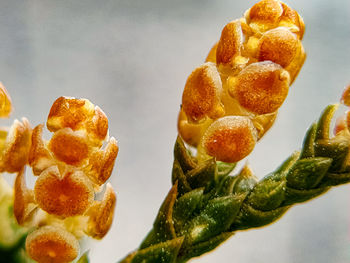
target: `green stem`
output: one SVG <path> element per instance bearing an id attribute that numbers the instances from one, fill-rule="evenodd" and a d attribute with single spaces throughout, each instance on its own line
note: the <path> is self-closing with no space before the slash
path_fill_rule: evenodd
<path id="1" fill-rule="evenodd" d="M 149 262 L 172 263 L 185 262 L 192 258 L 211 251 L 221 244 L 239 230 L 244 230 L 264 226 L 276 221 L 290 208 L 295 204 L 308 201 L 326 192 L 332 187 L 350 182 L 350 171 L 347 160 L 350 144 L 349 136 L 342 134 L 330 139 L 329 128 L 332 117 L 337 106 L 332 104 L 325 109 L 317 123 L 312 125 L 306 134 L 301 152 L 294 153 L 276 170 L 258 181 L 248 167 L 244 167 L 238 175 L 229 175 L 236 165 L 217 162 L 213 159 L 199 164 L 188 152 L 181 139 L 177 139 L 174 149 L 174 162 L 172 179 L 173 185 L 159 211 L 152 229 L 139 248 L 130 254 L 120 262 L 125 263 Z"/>

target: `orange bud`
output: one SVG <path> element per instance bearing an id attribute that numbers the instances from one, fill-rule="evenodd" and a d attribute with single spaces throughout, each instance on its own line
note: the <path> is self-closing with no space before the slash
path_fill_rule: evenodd
<path id="1" fill-rule="evenodd" d="M 295 34 L 291 33 L 288 29 L 280 27 L 275 29 L 270 30 L 264 33 L 260 41 L 260 44 L 258 50 L 258 57 L 259 61 L 269 60 L 278 64 L 284 67 L 288 66 L 291 62 L 295 56 L 300 45 L 298 40 Z"/>
<path id="2" fill-rule="evenodd" d="M 8 117 L 10 114 L 12 110 L 12 104 L 11 99 L 6 89 L 2 83 L 0 81 L 0 118 Z"/>
<path id="3" fill-rule="evenodd" d="M 335 136 L 336 135 L 340 133 L 340 132 L 348 130 L 348 122 L 347 118 L 349 114 L 349 111 L 348 114 L 346 114 L 339 116 L 336 120 L 336 121 L 333 132 Z"/>
<path id="4" fill-rule="evenodd" d="M 47 127 L 50 131 L 54 132 L 62 128 L 71 128 L 72 130 L 76 130 L 81 128 L 82 123 L 86 120 L 87 116 L 93 116 L 94 112 L 94 107 L 92 103 L 86 99 L 79 99 L 67 97 L 59 97 L 53 104 L 50 110 L 47 121 Z"/>
<path id="5" fill-rule="evenodd" d="M 28 160 L 29 151 L 31 146 L 31 134 L 32 130 L 28 121 L 26 118 L 22 118 L 22 122 L 15 120 L 11 127 L 6 139 L 3 152 L 1 158 L 1 164 L 0 171 L 6 171 L 12 173 L 20 171 L 23 167 L 27 164 Z"/>
<path id="6" fill-rule="evenodd" d="M 229 23 L 223 28 L 220 40 L 217 47 L 216 54 L 216 60 L 217 64 L 227 64 L 231 62 L 236 56 L 240 55 L 240 51 L 242 47 L 242 42 L 243 38 L 242 33 L 241 24 L 239 20 L 236 20 Z"/>
<path id="7" fill-rule="evenodd" d="M 305 32 L 305 27 L 304 22 L 300 15 L 293 9 L 284 3 L 280 2 L 283 8 L 283 13 L 281 17 L 280 26 L 284 26 L 288 27 L 291 31 L 297 35 L 300 40 L 302 40 L 304 32 Z"/>
<path id="8" fill-rule="evenodd" d="M 29 152 L 29 156 L 28 160 L 29 164 L 32 168 L 34 175 L 40 175 L 41 172 L 47 168 L 55 164 L 55 163 L 50 153 L 46 147 L 44 142 L 42 138 L 42 134 L 44 125 L 42 124 L 41 124 L 36 126 L 33 130 L 32 135 L 32 144 Z"/>
<path id="9" fill-rule="evenodd" d="M 341 99 L 341 103 L 342 103 L 347 106 L 350 106 L 350 85 L 349 85 L 344 89 Z"/>
<path id="10" fill-rule="evenodd" d="M 216 119 L 224 114 L 224 110 L 221 104 L 220 99 L 220 95 L 222 91 L 222 85 L 220 75 L 217 70 L 215 64 L 208 62 L 194 70 L 188 78 L 185 86 L 182 98 L 182 105 L 183 109 L 190 121 L 199 121 L 207 116 L 213 119 Z"/>
<path id="11" fill-rule="evenodd" d="M 40 263 L 67 263 L 72 261 L 78 256 L 79 252 L 79 244 L 75 237 L 70 233 L 61 228 L 57 227 L 49 226 L 45 226 L 29 234 L 26 240 L 26 250 L 29 256 L 33 259 Z"/>
<path id="12" fill-rule="evenodd" d="M 33 191 L 27 188 L 25 179 L 24 170 L 21 170 L 17 175 L 14 186 L 14 214 L 17 221 L 19 225 L 22 225 L 28 221 L 33 213 L 37 207 L 37 206 L 34 202 L 34 198 Z"/>
<path id="13" fill-rule="evenodd" d="M 107 233 L 112 225 L 114 213 L 116 202 L 116 195 L 111 185 L 108 182 L 102 201 L 95 201 L 95 202 L 88 211 L 87 214 L 89 217 L 86 233 L 94 238 L 98 239 L 102 239 Z"/>
<path id="14" fill-rule="evenodd" d="M 57 159 L 71 165 L 75 165 L 80 164 L 83 160 L 87 158 L 89 153 L 89 149 L 87 140 L 78 130 L 77 132 L 73 131 L 69 128 L 63 128 L 54 133 L 51 139 L 49 144 L 49 148 L 53 153 Z"/>
<path id="15" fill-rule="evenodd" d="M 227 116 L 217 120 L 208 128 L 203 137 L 203 144 L 207 154 L 216 158 L 217 160 L 231 163 L 239 161 L 248 155 L 253 149 L 257 140 L 257 133 L 252 122 L 248 117 L 242 116 Z"/>
<path id="16" fill-rule="evenodd" d="M 92 154 L 89 160 L 90 161 L 89 165 L 89 169 L 87 173 L 90 177 L 91 180 L 99 185 L 101 185 L 105 183 L 111 175 L 118 152 L 119 149 L 115 138 L 111 137 L 107 144 L 106 148 L 103 150 L 98 150 Z"/>
<path id="17" fill-rule="evenodd" d="M 229 88 L 230 95 L 237 99 L 239 101 L 240 105 L 254 113 L 263 114 L 275 112 L 282 104 L 288 93 L 290 78 L 288 72 L 283 69 L 280 65 L 268 61 L 264 62 L 253 63 L 244 68 L 239 74 L 237 78 Z"/>
<path id="18" fill-rule="evenodd" d="M 82 215 L 90 205 L 94 197 L 93 187 L 88 178 L 80 171 L 68 171 L 62 176 L 56 166 L 53 166 L 44 170 L 37 180 L 34 188 L 35 198 L 38 204 L 42 209 L 50 214 L 52 214 L 63 217 L 66 217 L 78 215 Z"/>
<path id="19" fill-rule="evenodd" d="M 87 137 L 93 146 L 101 146 L 108 133 L 108 119 L 104 112 L 97 106 L 94 106 L 89 100 L 85 99 L 80 99 L 64 97 L 59 97 L 53 104 L 50 111 L 47 122 L 47 126 L 50 131 L 54 132 L 60 129 L 65 128 L 70 128 L 74 131 L 80 130 L 86 132 L 88 136 Z"/>
<path id="20" fill-rule="evenodd" d="M 283 12 L 283 9 L 281 4 L 280 1 L 274 0 L 262 0 L 254 5 L 249 11 L 248 16 L 248 22 L 256 24 L 265 31 L 265 30 L 274 26 L 278 23 Z"/>
<path id="21" fill-rule="evenodd" d="M 96 144 L 98 145 L 104 140 L 107 135 L 108 129 L 108 119 L 105 113 L 97 106 L 95 108 L 95 113 L 91 120 L 88 120 L 86 125 L 89 135 L 94 135 L 94 138 L 95 136 L 97 141 Z"/>

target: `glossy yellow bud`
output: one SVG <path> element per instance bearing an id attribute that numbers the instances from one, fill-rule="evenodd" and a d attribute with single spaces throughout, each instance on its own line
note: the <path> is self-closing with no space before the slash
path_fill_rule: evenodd
<path id="1" fill-rule="evenodd" d="M 33 190 L 27 188 L 25 179 L 24 170 L 21 170 L 17 175 L 14 186 L 14 214 L 18 224 L 22 225 L 26 223 L 31 217 L 32 214 L 38 206 L 35 204 Z"/>
<path id="2" fill-rule="evenodd" d="M 257 132 L 252 122 L 248 117 L 242 116 L 226 116 L 213 122 L 206 131 L 203 137 L 203 145 L 208 155 L 215 157 L 219 161 L 234 163 L 240 160 L 247 156 L 254 148 L 257 140 Z"/>
<path id="3" fill-rule="evenodd" d="M 188 118 L 191 121 L 197 122 L 202 120 L 207 116 L 213 119 L 217 118 L 224 115 L 224 110 L 220 100 L 222 89 L 222 85 L 219 72 L 217 70 L 215 64 L 208 62 L 194 70 L 188 78 L 185 86 L 182 98 L 182 107 Z"/>
<path id="4" fill-rule="evenodd" d="M 77 165 L 87 158 L 89 153 L 89 147 L 87 139 L 84 135 L 78 131 L 77 132 L 73 131 L 69 128 L 63 128 L 54 133 L 49 143 L 49 148 L 57 159 L 71 165 Z"/>
<path id="5" fill-rule="evenodd" d="M 79 99 L 68 97 L 60 97 L 54 102 L 50 110 L 47 120 L 47 127 L 52 133 L 62 128 L 70 128 L 74 130 L 82 129 L 81 128 L 85 122 L 86 118 L 92 116 L 94 113 L 94 108 L 93 104 L 89 101 L 85 99 Z"/>
<path id="6" fill-rule="evenodd" d="M 26 250 L 28 254 L 31 258 L 35 260 L 39 263 L 67 263 L 72 261 L 78 256 L 79 252 L 79 244 L 75 237 L 70 233 L 61 228 L 57 227 L 49 226 L 45 226 L 35 231 L 28 235 L 26 242 Z"/>
<path id="7" fill-rule="evenodd" d="M 280 2 L 283 8 L 283 13 L 280 21 L 279 26 L 286 27 L 292 32 L 296 34 L 300 40 L 302 40 L 305 30 L 305 25 L 303 20 L 301 16 L 293 9 L 284 3 Z"/>
<path id="8" fill-rule="evenodd" d="M 341 100 L 341 104 L 342 103 L 347 106 L 350 106 L 350 85 L 348 85 L 344 90 L 342 94 Z"/>
<path id="9" fill-rule="evenodd" d="M 107 181 L 111 175 L 114 166 L 115 160 L 118 154 L 119 148 L 116 139 L 113 137 L 111 137 L 106 146 L 105 149 L 100 149 L 92 153 L 89 160 L 89 166 L 85 169 L 86 173 L 95 184 L 102 185 Z"/>
<path id="10" fill-rule="evenodd" d="M 54 132 L 60 129 L 65 128 L 69 128 L 74 131 L 81 130 L 88 134 L 88 138 L 94 146 L 101 146 L 103 142 L 107 135 L 108 129 L 108 119 L 104 112 L 98 107 L 93 105 L 89 100 L 85 99 L 81 99 L 66 97 L 59 97 L 53 104 L 49 113 L 47 121 L 47 126 L 50 131 Z"/>
<path id="11" fill-rule="evenodd" d="M 220 40 L 217 47 L 216 54 L 216 64 L 230 64 L 236 57 L 240 55 L 240 53 L 242 46 L 243 36 L 240 21 L 236 20 L 229 23 L 224 27 L 222 31 Z"/>
<path id="12" fill-rule="evenodd" d="M 52 156 L 52 155 L 47 148 L 45 143 L 42 138 L 43 128 L 44 126 L 45 125 L 41 124 L 36 126 L 33 130 L 32 135 L 32 144 L 29 152 L 29 156 L 28 160 L 29 164 L 32 168 L 33 174 L 37 176 L 38 175 L 40 175 L 42 171 L 51 166 L 55 165 L 55 162 Z"/>
<path id="13" fill-rule="evenodd" d="M 283 12 L 283 9 L 281 4 L 280 1 L 276 0 L 262 0 L 254 5 L 248 12 L 247 15 L 247 19 L 250 24 L 250 26 L 259 30 L 260 31 L 265 31 L 269 29 L 270 28 L 277 26 L 278 23 Z"/>
<path id="14" fill-rule="evenodd" d="M 116 195 L 111 185 L 107 184 L 106 190 L 103 197 L 102 201 L 95 201 L 94 203 L 88 211 L 87 214 L 89 217 L 86 233 L 94 238 L 98 239 L 102 239 L 107 233 L 112 225 L 114 213 L 116 202 Z"/>
<path id="15" fill-rule="evenodd" d="M 15 120 L 8 133 L 4 144 L 4 148 L 1 156 L 0 163 L 0 171 L 6 171 L 11 173 L 18 172 L 27 164 L 28 160 L 29 152 L 31 145 L 31 136 L 32 130 L 28 121 L 26 118 L 22 118 L 22 121 Z"/>
<path id="16" fill-rule="evenodd" d="M 291 33 L 287 28 L 280 27 L 275 29 L 270 30 L 264 33 L 260 41 L 260 44 L 258 50 L 258 60 L 261 61 L 269 60 L 278 64 L 283 67 L 285 67 L 289 65 L 297 53 L 297 52 L 300 47 L 300 42 L 295 34 Z"/>
<path id="17" fill-rule="evenodd" d="M 231 96 L 238 100 L 239 104 L 251 112 L 258 114 L 265 114 L 275 112 L 283 103 L 288 93 L 290 80 L 289 73 L 277 64 L 267 61 L 265 62 L 260 62 L 251 64 L 242 70 L 230 85 L 229 90 Z"/>
<path id="18" fill-rule="evenodd" d="M 78 215 L 82 215 L 89 207 L 93 201 L 94 195 L 93 187 L 88 178 L 80 171 L 68 171 L 62 175 L 56 166 L 52 166 L 44 171 L 38 178 L 34 186 L 35 199 L 39 206 L 45 211 L 50 214 L 56 215 L 60 217 L 66 217 Z"/>

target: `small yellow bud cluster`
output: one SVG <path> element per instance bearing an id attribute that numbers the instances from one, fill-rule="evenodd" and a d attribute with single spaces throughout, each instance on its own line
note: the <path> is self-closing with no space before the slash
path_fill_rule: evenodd
<path id="1" fill-rule="evenodd" d="M 179 114 L 178 123 L 179 133 L 185 142 L 198 148 L 198 159 L 207 159 L 208 155 L 225 162 L 236 162 L 242 159 L 252 151 L 256 143 L 272 125 L 276 117 L 278 109 L 283 103 L 289 91 L 289 87 L 296 77 L 303 64 L 306 56 L 301 42 L 304 32 L 304 22 L 297 12 L 278 0 L 262 0 L 246 12 L 243 18 L 229 22 L 223 29 L 220 39 L 213 47 L 209 53 L 205 63 L 194 70 L 188 78 L 183 92 L 181 109 Z"/>
<path id="2" fill-rule="evenodd" d="M 30 133 L 26 159 L 34 174 L 37 178 L 33 190 L 27 188 L 24 171 L 24 164 L 18 172 L 15 182 L 14 214 L 20 225 L 35 227 L 34 231 L 29 234 L 26 241 L 26 249 L 29 256 L 40 263 L 53 262 L 69 262 L 75 259 L 79 253 L 79 246 L 78 239 L 86 234 L 94 238 L 100 239 L 104 237 L 112 224 L 116 199 L 116 195 L 111 185 L 107 184 L 102 200 L 95 200 L 95 193 L 101 191 L 111 174 L 118 151 L 117 141 L 112 137 L 108 138 L 108 120 L 103 111 L 88 100 L 64 97 L 59 97 L 52 106 L 46 123 L 49 131 L 54 133 L 49 141 L 44 140 L 42 135 L 44 124 L 37 125 Z M 11 158 L 16 157 L 16 152 L 10 151 Z"/>

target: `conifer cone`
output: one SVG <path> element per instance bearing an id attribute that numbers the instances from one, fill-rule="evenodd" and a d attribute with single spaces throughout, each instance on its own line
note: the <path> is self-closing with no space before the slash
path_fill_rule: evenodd
<path id="1" fill-rule="evenodd" d="M 18 223 L 23 226 L 29 226 L 32 230 L 26 240 L 26 251 L 30 257 L 40 263 L 53 262 L 61 263 L 73 261 L 79 254 L 79 245 L 78 240 L 85 234 L 97 239 L 102 239 L 108 232 L 112 224 L 116 202 L 116 195 L 111 185 L 107 184 L 102 200 L 95 199 L 96 194 L 102 191 L 105 184 L 111 175 L 118 152 L 117 140 L 108 137 L 108 118 L 99 107 L 92 104 L 89 100 L 66 97 L 60 97 L 53 103 L 46 123 L 48 130 L 53 133 L 51 138 L 47 142 L 43 137 L 44 124 L 37 125 L 29 137 L 30 145 L 27 156 L 28 163 L 37 179 L 33 190 L 27 188 L 24 168 L 18 172 L 15 183 L 14 213 Z"/>
<path id="2" fill-rule="evenodd" d="M 190 145 L 197 148 L 199 161 L 204 161 L 213 156 L 219 161 L 236 162 L 247 156 L 253 149 L 255 144 L 266 132 L 272 125 L 279 109 L 288 95 L 290 86 L 294 81 L 304 62 L 306 56 L 301 42 L 305 28 L 303 20 L 295 10 L 278 0 L 264 0 L 259 2 L 246 12 L 242 18 L 229 22 L 223 29 L 219 40 L 210 51 L 204 64 L 195 69 L 187 79 L 182 98 L 182 104 L 178 119 L 178 131 L 183 140 Z M 250 126 L 248 134 L 254 134 L 249 138 L 243 138 L 237 134 L 245 133 L 246 125 Z M 244 152 L 238 150 L 244 148 Z M 225 143 L 226 147 L 222 147 Z"/>

